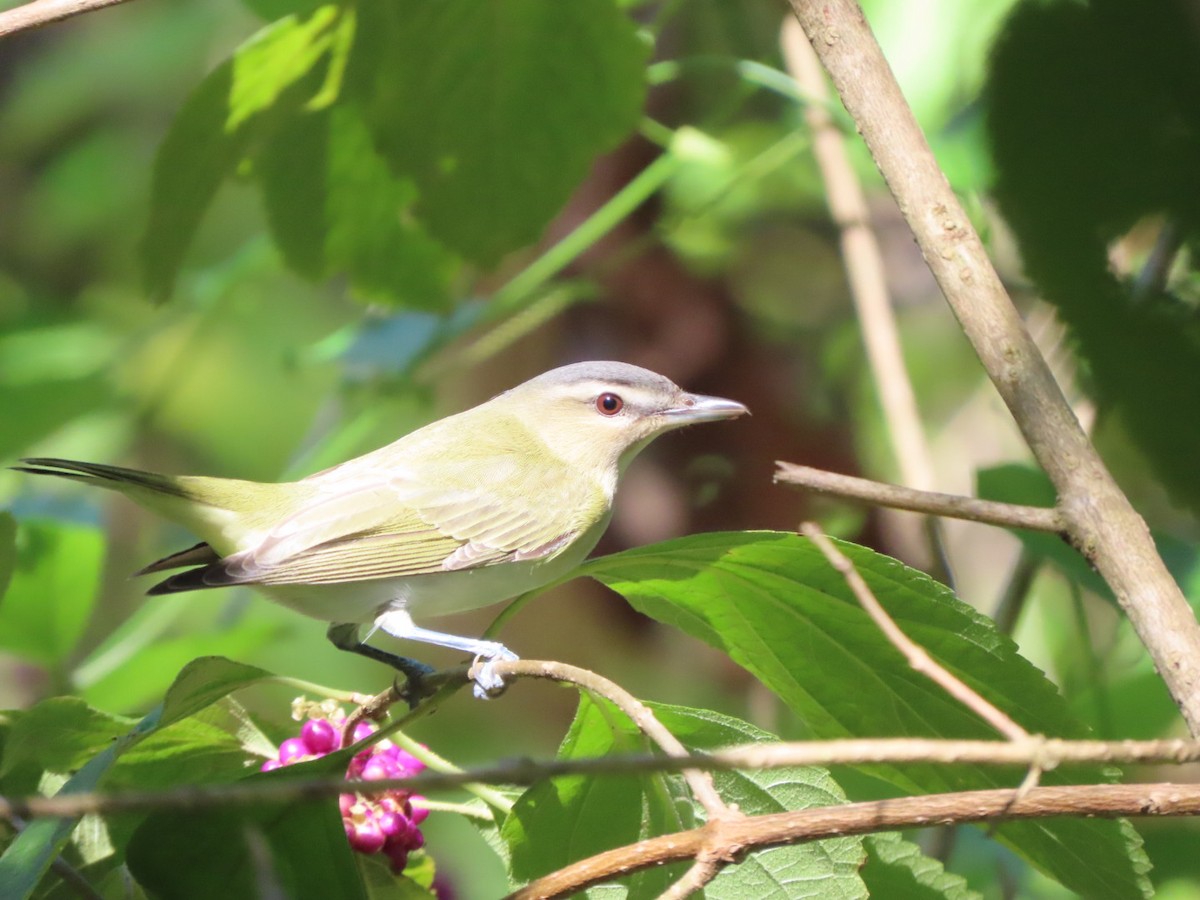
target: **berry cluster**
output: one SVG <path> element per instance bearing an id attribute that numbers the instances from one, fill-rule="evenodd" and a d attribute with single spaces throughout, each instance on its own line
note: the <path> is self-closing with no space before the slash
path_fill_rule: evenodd
<path id="1" fill-rule="evenodd" d="M 405 868 L 410 852 L 423 846 L 425 840 L 418 826 L 428 816 L 428 811 L 420 806 L 414 807 L 411 801 L 420 797 L 401 790 L 393 790 L 370 797 L 349 793 L 339 795 L 339 805 L 350 847 L 364 854 L 384 852 L 393 871 L 399 873 Z M 344 715 L 337 709 L 327 718 L 309 718 L 303 724 L 299 737 L 289 738 L 280 745 L 277 757 L 265 761 L 260 768 L 263 772 L 323 756 L 339 748 Z M 425 767 L 422 762 L 390 741 L 385 739 L 356 754 L 347 768 L 346 778 L 376 780 L 406 777 L 420 772 Z M 361 721 L 354 728 L 352 738 L 357 743 L 376 731 L 375 725 Z"/>

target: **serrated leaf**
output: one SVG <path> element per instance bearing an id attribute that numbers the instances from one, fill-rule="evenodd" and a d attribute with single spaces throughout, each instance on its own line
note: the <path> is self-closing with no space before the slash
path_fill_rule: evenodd
<path id="1" fill-rule="evenodd" d="M 704 889 L 707 900 L 732 900 L 749 896 L 782 900 L 802 898 L 864 898 L 869 895 L 858 873 L 864 858 L 861 839 L 854 836 L 755 851 L 738 865 L 727 867 Z M 722 771 L 713 773 L 714 783 L 722 798 L 746 815 L 759 815 L 846 803 L 845 794 L 827 771 L 818 767 L 788 767 L 761 771 Z M 712 751 L 739 744 L 778 741 L 776 736 L 743 721 L 708 710 L 649 704 L 660 722 L 691 751 Z"/>
<path id="2" fill-rule="evenodd" d="M 450 280 L 458 260 L 431 238 L 409 212 L 417 193 L 411 182 L 394 176 L 376 150 L 356 105 L 344 103 L 319 112 L 294 116 L 283 123 L 257 154 L 256 174 L 262 186 L 272 233 L 290 267 L 311 280 L 345 273 L 355 293 L 363 300 L 434 309 L 446 305 Z"/>
<path id="3" fill-rule="evenodd" d="M 74 648 L 88 622 L 98 589 L 106 542 L 101 531 L 94 527 L 56 521 L 22 522 L 17 535 L 16 564 L 8 588 L 0 602 L 0 646 L 20 656 L 46 666 L 61 665 Z"/>
<path id="4" fill-rule="evenodd" d="M 360 32 L 351 67 L 379 147 L 397 173 L 413 179 L 421 192 L 419 211 L 431 234 L 469 259 L 488 266 L 505 253 L 533 241 L 581 181 L 593 159 L 632 131 L 642 112 L 646 50 L 632 23 L 611 0 L 514 0 L 482 9 L 473 0 L 444 0 L 438 3 L 369 4 L 360 8 Z"/>
<path id="5" fill-rule="evenodd" d="M 945 871 L 941 862 L 922 853 L 921 848 L 892 831 L 864 836 L 864 843 L 869 858 L 862 870 L 862 877 L 873 897 L 903 897 L 907 900 L 982 900 L 982 895 L 971 889 L 962 877 Z"/>
<path id="6" fill-rule="evenodd" d="M 580 775 L 558 778 L 532 786 L 516 801 L 500 832 L 511 853 L 511 875 L 518 882 L 529 881 L 578 860 L 612 848 L 632 843 L 652 832 L 648 819 L 679 821 L 675 810 L 661 789 L 659 777 L 618 776 L 599 778 Z M 559 750 L 559 758 L 572 759 L 644 751 L 646 747 L 643 737 L 621 726 L 621 716 L 609 705 L 582 694 L 578 711 Z M 664 876 L 657 872 L 652 884 L 632 896 L 657 896 L 665 886 Z"/>
<path id="7" fill-rule="evenodd" d="M 893 736 L 969 738 L 995 737 L 987 726 L 910 667 L 856 603 L 843 580 L 810 542 L 790 533 L 755 532 L 699 535 L 592 560 L 581 570 L 623 594 L 636 609 L 722 649 L 781 697 L 818 738 Z M 1044 675 L 1020 656 L 1013 641 L 995 630 L 994 624 L 927 576 L 867 549 L 838 542 L 900 627 L 951 671 L 1034 733 L 1083 738 L 1087 731 Z M 1150 888 L 1144 872 L 1149 864 L 1129 823 L 1066 819 L 1002 824 L 996 834 L 1034 864 L 1073 890 L 1091 897 L 1140 897 Z M 870 771 L 907 791 L 934 792 L 1016 786 L 1021 773 L 976 766 L 873 766 Z M 1096 768 L 1073 767 L 1043 775 L 1043 783 L 1105 779 Z"/>

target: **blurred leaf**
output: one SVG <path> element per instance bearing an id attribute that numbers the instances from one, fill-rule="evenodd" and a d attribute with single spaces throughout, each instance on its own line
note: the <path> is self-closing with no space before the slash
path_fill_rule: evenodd
<path id="1" fill-rule="evenodd" d="M 4 407 L 0 415 L 0 456 L 11 457 L 19 454 L 36 441 L 69 422 L 110 403 L 114 392 L 103 374 L 77 378 L 57 379 L 24 383 L 0 383 L 4 399 Z"/>
<path id="2" fill-rule="evenodd" d="M 781 897 L 862 898 L 869 895 L 858 873 L 864 858 L 861 838 L 850 837 L 756 850 L 735 866 L 727 867 L 703 890 L 708 900 L 732 900 L 745 897 Z M 826 770 L 818 767 L 787 767 L 761 771 L 722 771 L 713 773 L 714 783 L 722 798 L 746 815 L 759 815 L 846 803 L 845 794 Z M 778 741 L 778 737 L 743 721 L 707 710 L 650 704 L 658 720 L 691 751 L 711 751 L 738 744 Z"/>
<path id="3" fill-rule="evenodd" d="M 127 861 L 135 879 L 154 895 L 166 898 L 192 898 L 278 896 L 297 899 L 366 898 L 366 893 L 350 850 L 336 801 L 278 804 L 188 813 L 166 812 L 152 815 L 138 828 L 128 846 Z"/>
<path id="4" fill-rule="evenodd" d="M 1023 464 L 1007 464 L 980 470 L 976 473 L 976 490 L 980 497 L 1004 502 L 1049 507 L 1056 503 L 1056 492 L 1050 480 L 1041 470 Z M 1105 581 L 1080 554 L 1055 535 L 1012 528 L 1024 547 L 1038 558 L 1052 563 L 1069 580 L 1114 603 L 1115 597 Z M 1200 603 L 1200 553 L 1194 545 L 1159 531 L 1152 533 L 1157 548 L 1169 570 L 1194 605 Z"/>
<path id="5" fill-rule="evenodd" d="M 355 292 L 364 300 L 427 308 L 444 307 L 457 261 L 413 220 L 410 210 L 417 196 L 411 181 L 394 177 L 376 151 L 357 107 L 346 102 L 328 110 L 288 118 L 258 153 L 256 173 L 262 185 L 271 230 L 290 267 L 312 280 L 345 272 Z"/>
<path id="6" fill-rule="evenodd" d="M 867 861 L 861 873 L 872 897 L 902 897 L 906 900 L 982 900 L 982 895 L 971 889 L 962 877 L 945 871 L 941 861 L 923 854 L 919 846 L 904 839 L 897 832 L 885 832 L 864 836 L 864 842 L 867 852 Z"/>
<path id="7" fill-rule="evenodd" d="M 723 650 L 782 698 L 803 719 L 815 738 L 886 736 L 994 738 L 989 728 L 930 681 L 914 672 L 863 612 L 842 579 L 813 545 L 792 533 L 708 533 L 592 560 L 581 569 L 625 596 L 636 609 Z M 1083 738 L 1087 733 L 1048 680 L 1017 653 L 1015 643 L 995 631 L 994 624 L 925 575 L 868 549 L 838 542 L 899 626 L 951 671 L 1034 733 Z M 1050 820 L 999 825 L 996 835 L 1069 888 L 1091 897 L 1141 897 L 1146 889 L 1147 860 L 1128 822 Z M 1018 770 L 939 766 L 871 767 L 870 771 L 907 791 L 934 792 L 1013 786 L 1022 778 Z M 1051 772 L 1043 783 L 1103 779 L 1098 769 Z"/>
<path id="8" fill-rule="evenodd" d="M 98 589 L 106 542 L 101 531 L 92 527 L 61 522 L 28 522 L 23 522 L 18 532 L 16 566 L 7 591 L 0 603 L 0 646 L 28 659 L 48 667 L 60 665 L 72 651 L 88 622 Z"/>
<path id="9" fill-rule="evenodd" d="M 470 259 L 488 267 L 506 253 L 535 239 L 582 179 L 595 157 L 632 132 L 642 112 L 646 50 L 633 24 L 611 0 L 515 0 L 482 8 L 471 0 L 445 0 L 439 3 L 368 4 L 360 8 L 360 29 L 351 65 L 378 145 L 396 173 L 414 179 L 420 191 L 419 213 L 432 235 Z"/>
<path id="10" fill-rule="evenodd" d="M 425 854 L 415 863 L 420 869 L 414 873 L 414 862 L 410 861 L 403 875 L 397 876 L 378 855 L 355 854 L 355 860 L 362 876 L 365 891 L 369 900 L 428 900 L 437 896 L 429 888 L 420 882 L 432 879 L 433 871 L 432 858 Z"/>
<path id="11" fill-rule="evenodd" d="M 335 7 L 322 7 L 305 19 L 289 17 L 269 25 L 235 51 L 234 55 L 206 77 L 184 104 L 159 149 L 154 166 L 150 220 L 140 250 L 149 292 L 160 300 L 170 295 L 178 270 L 203 216 L 221 183 L 233 173 L 267 120 L 287 107 L 295 107 L 310 99 L 313 91 L 291 90 L 307 79 L 336 42 L 338 15 Z"/>
<path id="12" fill-rule="evenodd" d="M 0 616 L 2 616 L 3 600 L 13 574 L 16 564 L 16 521 L 9 512 L 0 512 Z"/>

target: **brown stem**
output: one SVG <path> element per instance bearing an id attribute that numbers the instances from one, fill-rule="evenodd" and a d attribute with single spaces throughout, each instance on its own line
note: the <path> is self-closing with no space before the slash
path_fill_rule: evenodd
<path id="1" fill-rule="evenodd" d="M 0 12 L 0 38 L 19 32 L 35 28 L 82 14 L 127 2 L 127 0 L 35 0 L 21 6 Z"/>
<path id="2" fill-rule="evenodd" d="M 857 502 L 921 512 L 1000 526 L 1061 534 L 1065 525 L 1062 517 L 1056 509 L 1012 504 L 936 492 L 923 491 L 836 473 L 777 460 L 776 482 L 789 484 L 815 492 Z"/>
<path id="3" fill-rule="evenodd" d="M 1200 734 L 1200 626 L 1157 553 L 1147 527 L 1116 484 L 1083 431 L 1005 291 L 977 235 L 938 165 L 857 3 L 852 0 L 791 0 L 791 5 L 908 222 L 938 284 L 1036 458 L 1056 488 L 1069 539 L 1106 579 L 1152 658 L 1193 734 Z"/>
<path id="4" fill-rule="evenodd" d="M 875 801 L 709 822 L 700 828 L 654 838 L 602 853 L 556 871 L 510 894 L 508 900 L 547 900 L 580 892 L 587 887 L 646 868 L 682 860 L 713 856 L 733 861 L 748 851 L 832 837 L 937 825 L 1064 816 L 1115 817 L 1200 815 L 1200 785 L 1162 784 L 1039 787 L 1016 799 L 1012 789 L 985 790 Z"/>
<path id="5" fill-rule="evenodd" d="M 829 538 L 810 522 L 801 525 L 801 532 L 814 543 L 830 563 L 844 578 L 860 604 L 886 637 L 904 656 L 913 670 L 924 675 L 1010 740 L 1029 739 L 1029 733 L 1011 718 L 942 666 L 923 648 L 905 634 L 882 606 L 851 561 L 837 550 Z"/>

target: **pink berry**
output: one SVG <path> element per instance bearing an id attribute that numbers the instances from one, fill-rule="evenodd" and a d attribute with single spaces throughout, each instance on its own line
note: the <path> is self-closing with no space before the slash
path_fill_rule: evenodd
<path id="1" fill-rule="evenodd" d="M 425 807 L 413 804 L 410 807 L 409 817 L 414 824 L 418 825 L 427 819 L 430 811 Z M 416 800 L 425 801 L 424 797 L 415 794 L 411 796 L 411 800 Z"/>
<path id="2" fill-rule="evenodd" d="M 376 820 L 387 839 L 391 842 L 393 838 L 406 834 L 408 822 L 402 815 L 392 812 L 385 812 L 378 813 Z"/>
<path id="3" fill-rule="evenodd" d="M 265 772 L 272 771 L 281 767 L 284 764 L 278 759 L 268 759 L 261 764 L 260 771 Z"/>
<path id="4" fill-rule="evenodd" d="M 289 738 L 280 745 L 279 754 L 279 759 L 283 765 L 289 765 L 300 760 L 309 755 L 309 751 L 304 741 L 299 738 Z"/>
<path id="5" fill-rule="evenodd" d="M 398 769 L 394 761 L 385 756 L 375 755 L 367 761 L 362 771 L 361 778 L 365 780 L 380 780 L 397 777 L 399 773 Z"/>
<path id="6" fill-rule="evenodd" d="M 349 815 L 351 809 L 354 805 L 357 797 L 353 794 L 341 794 L 339 797 L 339 810 L 343 817 Z"/>
<path id="7" fill-rule="evenodd" d="M 395 759 L 397 764 L 401 770 L 403 775 L 412 775 L 423 771 L 426 767 L 424 763 L 408 752 L 397 748 L 395 755 Z"/>
<path id="8" fill-rule="evenodd" d="M 389 846 L 385 851 L 389 861 L 391 869 L 394 873 L 399 874 L 403 871 L 407 864 L 409 852 L 408 848 L 401 846 Z"/>
<path id="9" fill-rule="evenodd" d="M 314 755 L 323 755 L 335 749 L 338 739 L 337 731 L 331 723 L 323 719 L 310 719 L 303 724 L 300 736 L 310 753 Z"/>
<path id="10" fill-rule="evenodd" d="M 356 724 L 353 730 L 353 741 L 358 743 L 376 732 L 376 728 L 373 724 L 364 721 Z"/>
<path id="11" fill-rule="evenodd" d="M 349 841 L 353 849 L 362 853 L 369 854 L 377 852 L 383 848 L 386 839 L 377 822 L 372 819 L 368 819 L 360 823 L 357 823 L 349 837 Z"/>

